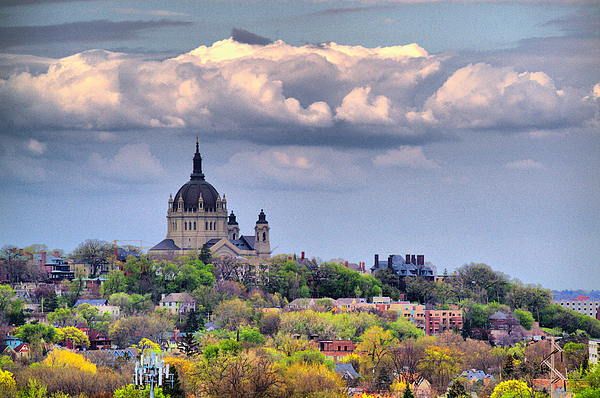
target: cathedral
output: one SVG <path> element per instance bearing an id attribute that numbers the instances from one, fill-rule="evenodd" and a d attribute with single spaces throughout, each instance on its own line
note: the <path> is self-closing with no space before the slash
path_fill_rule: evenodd
<path id="1" fill-rule="evenodd" d="M 205 244 L 215 255 L 233 258 L 258 259 L 265 259 L 270 257 L 269 225 L 262 209 L 255 224 L 254 236 L 245 236 L 240 234 L 240 229 L 233 211 L 228 216 L 227 203 L 224 193 L 222 197 L 217 190 L 206 180 L 202 168 L 202 158 L 199 151 L 198 139 L 196 145 L 196 151 L 193 158 L 193 170 L 189 181 L 178 190 L 174 198 L 170 195 L 168 202 L 167 217 L 167 235 L 165 239 L 150 249 L 148 254 L 161 256 L 182 255 L 190 251 L 200 251 Z"/>

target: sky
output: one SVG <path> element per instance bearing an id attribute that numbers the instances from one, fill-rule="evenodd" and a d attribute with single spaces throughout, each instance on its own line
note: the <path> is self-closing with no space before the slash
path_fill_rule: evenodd
<path id="1" fill-rule="evenodd" d="M 250 235 L 262 208 L 269 222 L 272 254 L 301 253 L 326 261 L 339 258 L 372 266 L 374 254 L 421 254 L 442 273 L 470 263 L 483 263 L 522 282 L 557 289 L 600 289 L 600 1 L 575 0 L 465 1 L 392 0 L 336 1 L 150 0 L 146 1 L 0 0 L 0 244 L 22 247 L 37 243 L 69 252 L 88 238 L 150 247 L 165 238 L 167 202 L 188 179 L 198 136 L 205 177 L 227 200 L 228 209 L 235 211 L 242 233 Z"/>

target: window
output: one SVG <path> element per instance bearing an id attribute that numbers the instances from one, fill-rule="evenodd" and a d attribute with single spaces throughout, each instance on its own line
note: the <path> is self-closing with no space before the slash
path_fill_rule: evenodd
<path id="1" fill-rule="evenodd" d="M 196 230 L 196 222 L 194 221 L 193 225 L 193 229 Z"/>

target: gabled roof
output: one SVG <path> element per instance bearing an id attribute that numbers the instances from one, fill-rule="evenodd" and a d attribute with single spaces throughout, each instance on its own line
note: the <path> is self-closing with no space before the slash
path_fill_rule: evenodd
<path id="1" fill-rule="evenodd" d="M 504 320 L 508 318 L 508 315 L 500 311 L 497 311 L 497 312 L 490 316 L 489 319 L 500 320 Z"/>
<path id="2" fill-rule="evenodd" d="M 360 377 L 360 374 L 357 373 L 352 364 L 348 363 L 337 363 L 335 367 L 335 372 L 340 374 L 343 378 L 345 376 L 350 378 L 353 379 Z"/>
<path id="3" fill-rule="evenodd" d="M 82 304 L 86 303 L 91 305 L 92 306 L 103 306 L 107 305 L 108 301 L 109 300 L 103 299 L 80 299 L 75 303 L 74 307 L 77 307 Z"/>
<path id="4" fill-rule="evenodd" d="M 149 251 L 175 251 L 182 250 L 175 244 L 173 239 L 165 239 L 150 249 Z"/>
<path id="5" fill-rule="evenodd" d="M 189 294 L 184 292 L 185 293 L 171 293 L 165 297 L 160 301 L 164 302 L 194 302 L 194 300 Z"/>

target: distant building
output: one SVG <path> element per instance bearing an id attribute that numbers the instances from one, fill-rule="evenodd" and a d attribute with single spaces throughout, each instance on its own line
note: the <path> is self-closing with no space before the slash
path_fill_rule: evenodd
<path id="1" fill-rule="evenodd" d="M 318 342 L 319 350 L 322 353 L 327 357 L 333 359 L 334 362 L 337 362 L 346 358 L 347 355 L 351 353 L 355 350 L 355 343 L 351 340 L 324 340 Z"/>
<path id="2" fill-rule="evenodd" d="M 370 270 L 372 275 L 379 270 L 386 269 L 390 269 L 396 272 L 400 276 L 421 276 L 433 280 L 435 276 L 435 273 L 433 269 L 430 265 L 425 263 L 424 255 L 416 255 L 406 254 L 404 257 L 399 255 L 389 255 L 387 260 L 379 261 L 379 254 L 374 254 L 374 264 Z"/>
<path id="3" fill-rule="evenodd" d="M 597 365 L 600 361 L 600 340 L 589 340 L 588 344 L 589 358 L 589 364 L 592 365 Z"/>
<path id="4" fill-rule="evenodd" d="M 184 314 L 192 310 L 196 310 L 196 304 L 192 297 L 187 293 L 172 293 L 162 297 L 159 303 L 159 307 L 168 309 L 171 313 L 176 314 Z"/>
<path id="5" fill-rule="evenodd" d="M 564 300 L 559 300 L 554 302 L 567 309 L 573 310 L 581 314 L 600 320 L 600 300 L 593 300 L 588 296 L 579 295 L 576 299 Z"/>
<path id="6" fill-rule="evenodd" d="M 167 218 L 167 234 L 165 239 L 150 249 L 148 253 L 154 255 L 163 257 L 186 254 L 190 251 L 200 251 L 205 244 L 218 256 L 264 259 L 269 258 L 271 253 L 269 236 L 270 230 L 264 211 L 261 211 L 256 222 L 253 236 L 245 236 L 240 234 L 240 229 L 233 211 L 228 216 L 227 203 L 224 193 L 222 197 L 215 188 L 205 180 L 205 176 L 202 170 L 202 160 L 197 140 L 195 154 L 193 158 L 193 170 L 189 181 L 178 190 L 174 198 L 170 196 L 168 201 Z"/>
<path id="7" fill-rule="evenodd" d="M 463 326 L 463 310 L 425 310 L 425 330 L 426 335 L 436 335 L 448 330 L 461 330 Z"/>
<path id="8" fill-rule="evenodd" d="M 39 264 L 43 267 L 51 281 L 59 282 L 65 279 L 70 280 L 74 280 L 74 274 L 68 262 L 63 258 L 59 256 L 57 252 L 51 253 L 43 252 L 32 255 L 32 261 Z"/>

